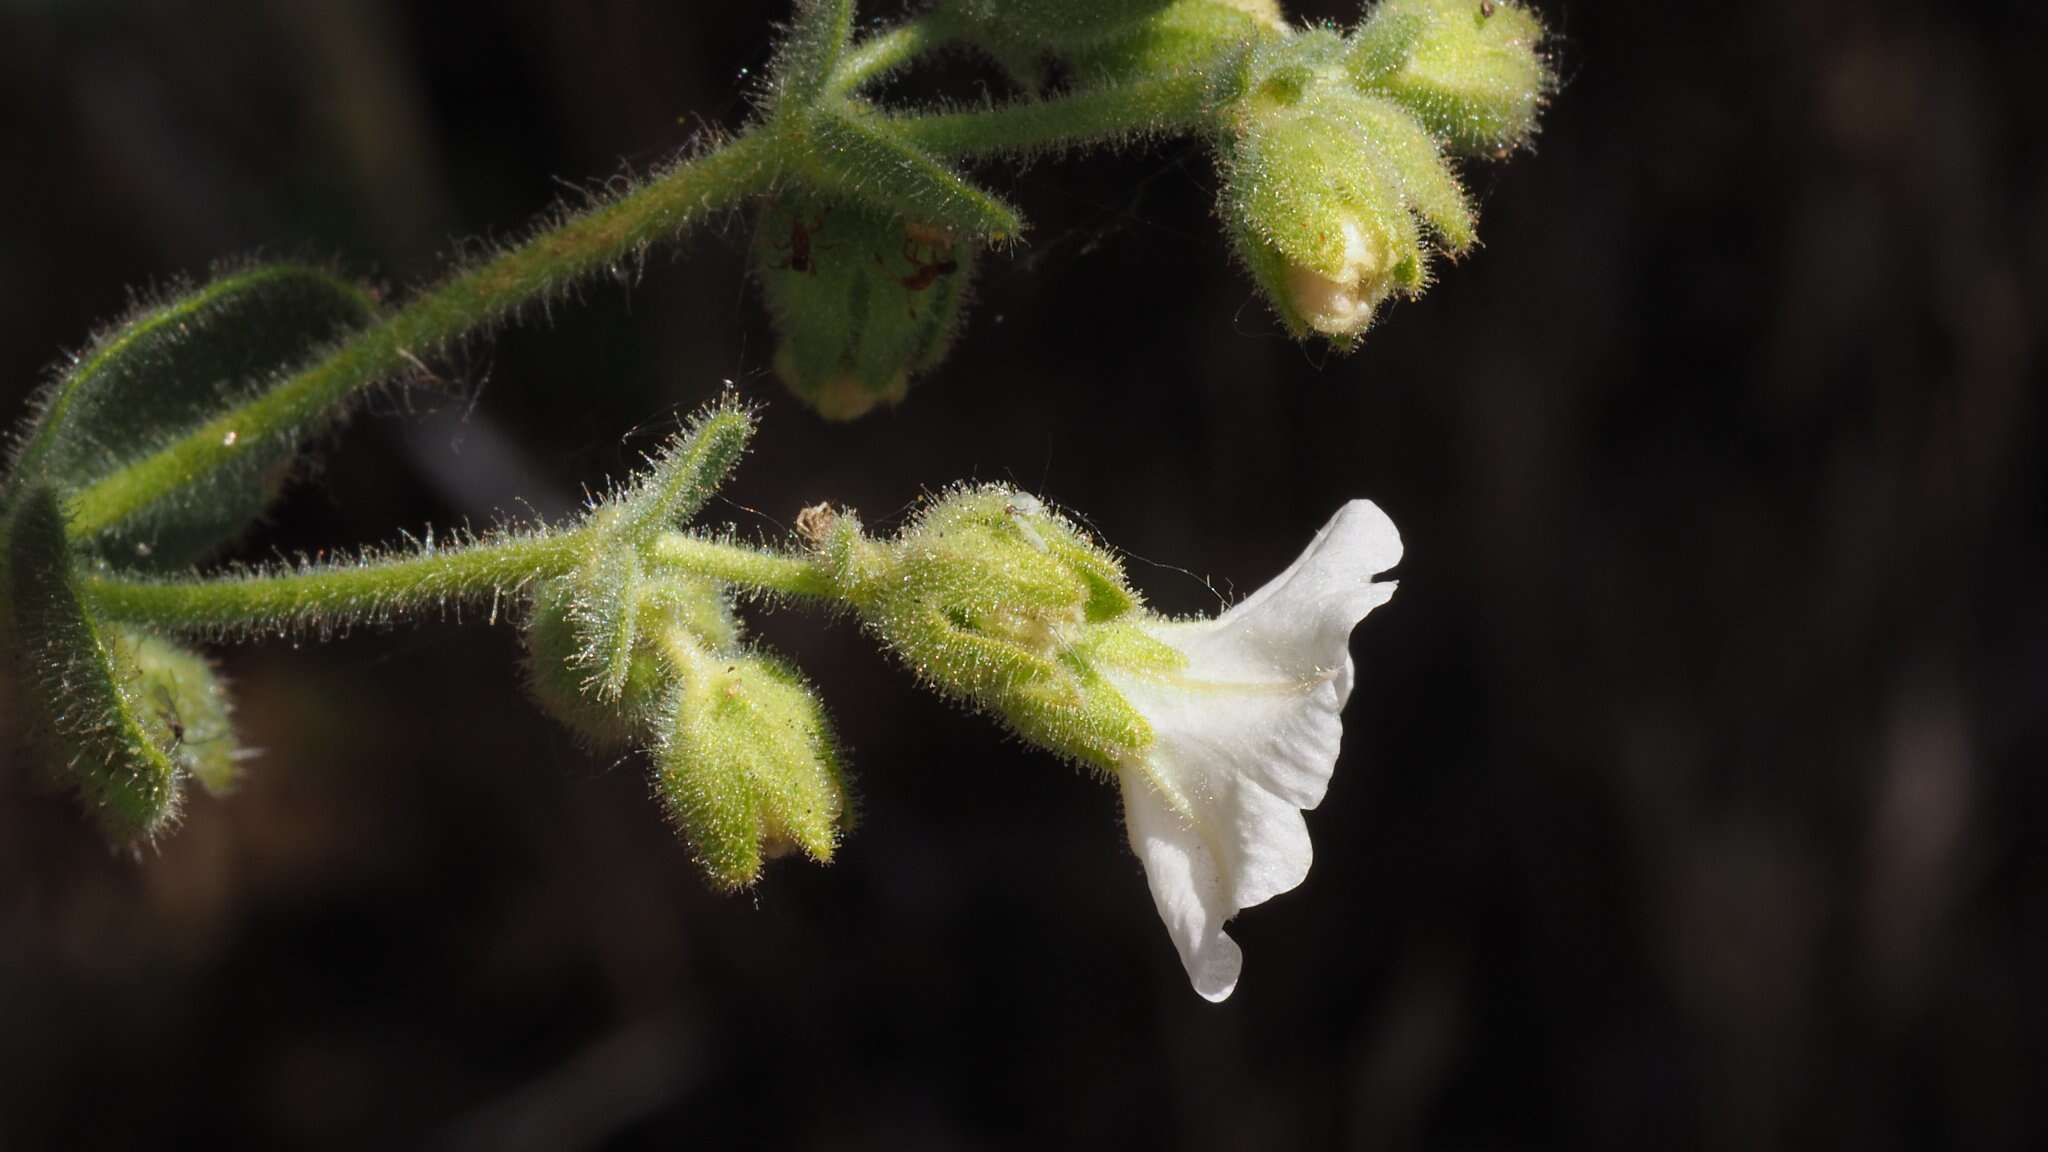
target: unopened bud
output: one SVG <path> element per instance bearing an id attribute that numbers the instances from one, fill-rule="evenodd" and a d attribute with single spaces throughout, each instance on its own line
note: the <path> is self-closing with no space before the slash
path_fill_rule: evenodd
<path id="1" fill-rule="evenodd" d="M 620 569 L 589 568 L 547 581 L 535 590 L 525 630 L 528 688 L 535 702 L 594 751 L 615 751 L 634 744 L 647 745 L 658 739 L 657 720 L 667 706 L 669 679 L 657 642 L 664 628 L 685 627 L 705 645 L 723 648 L 738 643 L 739 629 L 727 597 L 713 584 L 668 576 L 653 581 L 638 577 L 622 581 Z"/>
<path id="2" fill-rule="evenodd" d="M 915 375 L 942 361 L 962 318 L 974 256 L 974 247 L 946 230 L 896 218 L 868 207 L 845 202 L 784 198 L 771 201 L 762 211 L 753 249 L 755 270 L 779 336 L 774 368 L 786 385 L 827 419 L 848 420 L 904 398 Z"/>
<path id="3" fill-rule="evenodd" d="M 1371 140 L 1343 117 L 1324 110 L 1319 99 L 1287 107 L 1269 108 L 1247 117 L 1229 151 L 1223 211 L 1237 250 L 1288 329 L 1299 337 L 1313 330 L 1343 345 L 1353 343 L 1369 326 L 1379 305 L 1395 291 L 1417 291 L 1426 281 L 1426 255 L 1398 177 Z"/>
<path id="4" fill-rule="evenodd" d="M 836 752 L 821 704 L 795 673 L 774 660 L 748 653 L 717 653 L 680 634 L 671 635 L 668 656 L 678 672 L 656 756 L 656 789 L 710 880 L 723 889 L 744 888 L 757 880 L 765 860 L 797 850 L 819 863 L 831 860 L 848 807 Z"/>

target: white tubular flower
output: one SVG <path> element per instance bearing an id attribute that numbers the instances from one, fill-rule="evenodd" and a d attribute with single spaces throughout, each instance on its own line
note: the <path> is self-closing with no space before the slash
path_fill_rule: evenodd
<path id="1" fill-rule="evenodd" d="M 1154 740 L 1120 767 L 1121 786 L 1130 845 L 1143 862 L 1157 909 L 1171 934 L 1196 992 L 1215 1003 L 1233 992 L 1243 962 L 1239 947 L 1222 929 L 1236 913 L 1300 885 L 1311 866 L 1312 848 L 1302 812 L 1321 802 L 1339 752 L 1342 710 L 1351 691 L 1355 672 L 1348 651 L 1348 634 L 1365 615 L 1391 598 L 1396 584 L 1370 579 L 1399 562 L 1403 547 L 1392 521 L 1370 501 L 1354 500 L 1339 510 L 1290 568 L 1213 621 L 1146 623 L 1145 631 L 1184 654 L 1186 666 L 1170 672 L 1104 667 L 1102 673 L 1151 726 Z"/>

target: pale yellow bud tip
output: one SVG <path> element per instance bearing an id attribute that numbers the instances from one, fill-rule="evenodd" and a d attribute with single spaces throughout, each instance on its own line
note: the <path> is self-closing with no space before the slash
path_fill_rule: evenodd
<path id="1" fill-rule="evenodd" d="M 1361 221 L 1347 220 L 1341 225 L 1344 243 L 1342 263 L 1332 275 L 1297 263 L 1286 269 L 1285 287 L 1290 304 L 1308 327 L 1329 336 L 1342 338 L 1360 335 L 1369 325 L 1376 307 L 1390 294 L 1395 282 L 1384 245 L 1374 243 Z"/>

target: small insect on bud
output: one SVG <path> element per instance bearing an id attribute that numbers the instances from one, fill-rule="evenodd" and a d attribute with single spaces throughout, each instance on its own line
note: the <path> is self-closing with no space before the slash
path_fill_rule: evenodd
<path id="1" fill-rule="evenodd" d="M 789 388 L 827 419 L 849 420 L 905 397 L 913 377 L 942 360 L 962 319 L 974 256 L 973 246 L 945 230 L 842 201 L 784 198 L 770 202 L 762 211 L 753 248 L 755 270 L 780 339 L 774 362 L 777 374 Z"/>
<path id="2" fill-rule="evenodd" d="M 181 773 L 196 779 L 211 793 L 226 793 L 238 782 L 242 757 L 231 724 L 231 705 L 226 689 L 211 663 L 204 656 L 160 636 L 131 629 L 121 629 L 118 647 L 125 651 L 133 678 L 129 685 L 139 718 Z"/>
<path id="3" fill-rule="evenodd" d="M 848 806 L 837 754 L 821 704 L 798 676 L 781 663 L 752 653 L 711 651 L 683 633 L 671 633 L 666 655 L 676 673 L 656 757 L 655 788 L 711 882 L 724 889 L 744 888 L 757 880 L 765 860 L 797 851 L 820 863 L 832 859 Z"/>
<path id="4" fill-rule="evenodd" d="M 1490 156 L 1528 142 L 1554 78 L 1542 53 L 1543 28 L 1527 8 L 1493 0 L 1382 0 L 1352 36 L 1346 67 L 1361 90 L 1391 97 L 1419 116 L 1431 131 L 1457 151 Z"/>

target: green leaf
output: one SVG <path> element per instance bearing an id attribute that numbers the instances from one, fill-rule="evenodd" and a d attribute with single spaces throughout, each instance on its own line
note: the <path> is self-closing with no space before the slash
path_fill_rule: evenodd
<path id="1" fill-rule="evenodd" d="M 167 737 L 169 724 L 161 711 L 153 712 L 127 640 L 119 631 L 102 628 L 86 611 L 78 591 L 57 494 L 49 485 L 38 485 L 17 493 L 8 525 L 7 579 L 21 680 L 34 709 L 34 728 L 47 756 L 115 843 L 149 842 L 176 821 L 182 772 Z"/>
<path id="2" fill-rule="evenodd" d="M 811 177 L 819 186 L 897 216 L 913 219 L 965 238 L 1000 244 L 1014 239 L 1023 231 L 1023 221 L 1013 208 L 908 141 L 880 118 L 841 107 L 818 114 L 812 125 Z"/>
<path id="3" fill-rule="evenodd" d="M 850 41 L 854 15 L 854 0 L 798 0 L 795 13 L 778 47 L 773 67 L 772 116 L 790 109 L 807 107 L 817 100 L 843 56 Z"/>
<path id="4" fill-rule="evenodd" d="M 10 487 L 46 484 L 67 496 L 153 453 L 246 400 L 336 337 L 371 320 L 375 303 L 362 288 L 318 269 L 272 264 L 235 272 L 138 314 L 103 335 L 44 392 L 38 418 L 19 444 L 11 471 Z M 90 542 L 90 549 L 121 564 L 172 567 L 190 564 L 242 531 L 267 505 L 290 470 L 297 446 L 288 438 L 251 438 L 231 466 L 159 497 L 128 520 Z"/>

